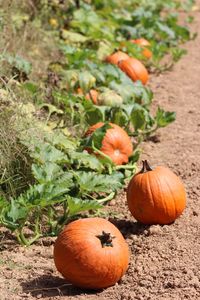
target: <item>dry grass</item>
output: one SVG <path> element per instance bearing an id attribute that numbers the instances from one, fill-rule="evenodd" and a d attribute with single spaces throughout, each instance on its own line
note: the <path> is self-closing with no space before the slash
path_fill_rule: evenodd
<path id="1" fill-rule="evenodd" d="M 26 188 L 32 179 L 31 172 L 31 162 L 26 149 L 19 141 L 19 136 L 20 132 L 16 129 L 14 125 L 16 122 L 16 111 L 10 108 L 7 108 L 3 106 L 0 106 L 0 193 L 8 197 L 10 196 L 15 197 Z"/>
<path id="2" fill-rule="evenodd" d="M 22 102 L 34 102 L 34 99 L 29 96 L 21 89 L 10 83 L 15 76 L 12 72 L 14 68 L 1 56 L 5 53 L 14 56 L 18 55 L 32 64 L 32 71 L 28 78 L 30 81 L 42 82 L 46 75 L 48 66 L 51 61 L 58 60 L 60 54 L 57 47 L 56 38 L 48 28 L 48 22 L 43 27 L 41 15 L 43 12 L 38 10 L 38 1 L 30 0 L 21 0 L 19 5 L 19 0 L 12 0 L 4 1 L 0 0 L 0 67 L 1 71 L 0 84 L 0 195 L 10 196 L 15 197 L 25 189 L 32 180 L 31 173 L 31 161 L 28 155 L 26 148 L 20 144 L 19 138 L 21 129 L 16 128 L 16 121 L 19 117 L 16 107 Z"/>

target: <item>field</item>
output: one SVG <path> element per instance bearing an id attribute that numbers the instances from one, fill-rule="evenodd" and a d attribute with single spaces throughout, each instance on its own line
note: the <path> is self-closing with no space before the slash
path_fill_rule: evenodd
<path id="1" fill-rule="evenodd" d="M 147 84 L 133 83 L 115 66 L 103 63 L 102 57 L 121 44 L 122 32 L 118 41 L 114 39 L 111 31 L 107 30 L 107 40 L 102 38 L 100 29 L 102 25 L 100 19 L 95 20 L 95 24 L 100 23 L 100 27 L 96 26 L 89 30 L 85 23 L 76 20 L 71 23 L 74 31 L 84 36 L 76 36 L 78 43 L 74 42 L 75 37 L 68 34 L 68 23 L 62 23 L 62 10 L 58 8 L 43 10 L 39 7 L 39 1 L 25 1 L 20 9 L 15 1 L 4 4 L 0 2 L 0 44 L 1 54 L 0 61 L 2 73 L 0 77 L 0 219 L 0 300 L 37 299 L 94 299 L 145 300 L 200 299 L 200 213 L 199 209 L 200 187 L 200 111 L 199 107 L 200 91 L 199 83 L 200 73 L 200 1 L 187 1 L 187 7 L 173 7 L 173 1 L 167 0 L 166 6 L 159 1 L 154 1 L 162 8 L 158 13 L 165 15 L 169 8 L 179 12 L 177 22 L 183 26 L 177 29 L 175 20 L 167 23 L 171 30 L 176 30 L 176 38 L 165 26 L 165 34 L 158 36 L 148 28 L 144 33 L 152 42 L 152 51 L 155 59 L 150 61 L 141 54 L 141 47 L 132 48 L 129 43 L 123 45 L 124 51 L 135 56 L 143 62 L 149 71 L 150 78 Z M 77 288 L 65 281 L 55 268 L 53 257 L 53 248 L 56 237 L 65 224 L 84 216 L 97 216 L 108 219 L 120 230 L 129 246 L 131 253 L 129 268 L 120 281 L 113 286 L 102 290 L 93 291 Z M 136 221 L 128 210 L 126 195 L 127 184 L 132 176 L 141 168 L 142 160 L 148 160 L 152 167 L 161 166 L 169 167 L 183 181 L 187 195 L 187 205 L 182 215 L 171 225 L 144 225 Z M 84 134 L 89 126 L 99 121 L 110 121 L 123 127 L 129 135 L 134 146 L 134 151 L 127 164 L 116 166 L 101 151 L 102 138 L 110 128 L 108 124 L 91 140 L 86 139 Z M 123 99 L 123 104 L 111 105 L 107 101 L 112 94 L 105 96 L 103 105 L 96 105 L 84 96 L 92 88 L 96 88 L 101 95 L 109 90 L 114 91 L 114 99 Z M 98 152 L 98 156 L 83 152 L 84 146 Z M 166 40 L 162 45 L 153 42 L 154 38 Z M 107 25 L 115 29 L 115 23 L 111 17 Z M 129 5 L 133 2 L 142 8 L 138 1 L 124 1 Z M 88 57 L 92 65 L 85 67 Z M 82 94 L 78 95 L 77 88 L 82 88 Z M 127 89 L 133 97 L 123 93 Z M 93 1 L 99 5 L 105 1 Z M 131 106 L 130 116 L 127 108 Z M 78 6 L 83 2 L 75 1 Z M 14 23 L 9 24 L 10 17 Z M 81 10 L 77 6 L 75 12 Z M 78 70 L 78 77 L 74 70 Z M 65 34 L 64 38 L 59 35 Z"/>

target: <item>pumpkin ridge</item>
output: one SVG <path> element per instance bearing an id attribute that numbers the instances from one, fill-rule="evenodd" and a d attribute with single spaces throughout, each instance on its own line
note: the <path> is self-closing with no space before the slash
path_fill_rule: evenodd
<path id="1" fill-rule="evenodd" d="M 176 203 L 173 193 L 169 184 L 167 180 L 166 181 L 166 177 L 164 177 L 164 180 L 167 186 L 173 200 L 175 213 L 174 217 L 175 219 L 175 216 L 179 215 L 178 212 L 176 205 Z"/>
<path id="2" fill-rule="evenodd" d="M 161 186 L 162 188 L 162 185 L 160 181 L 159 176 L 157 173 L 156 176 L 155 175 L 157 185 L 159 188 L 159 197 L 161 200 L 163 207 L 164 207 L 165 215 L 167 214 L 168 218 L 170 214 L 169 213 L 168 207 L 165 200 L 163 196 L 162 190 Z M 161 221 L 162 223 L 162 220 Z"/>
<path id="3" fill-rule="evenodd" d="M 154 198 L 151 185 L 152 181 L 152 180 L 149 174 L 149 170 L 147 173 L 148 181 L 148 192 L 150 192 L 150 196 L 152 197 L 150 197 L 152 201 L 151 200 L 152 204 L 154 210 L 155 209 L 155 205 Z"/>
<path id="4" fill-rule="evenodd" d="M 135 71 L 135 69 L 133 69 L 133 67 L 129 65 L 127 67 L 126 65 L 127 71 L 128 72 L 124 71 L 129 78 L 131 78 L 130 73 L 130 72 L 134 74 L 133 75 L 135 81 L 140 80 L 141 82 L 141 79 L 137 79 L 137 75 Z"/>

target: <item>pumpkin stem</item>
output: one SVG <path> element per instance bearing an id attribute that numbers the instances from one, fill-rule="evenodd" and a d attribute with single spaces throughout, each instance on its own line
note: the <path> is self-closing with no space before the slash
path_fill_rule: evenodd
<path id="1" fill-rule="evenodd" d="M 147 161 L 148 160 L 144 160 L 142 161 L 143 165 L 141 171 L 138 173 L 145 173 L 149 171 L 152 171 L 152 169 Z"/>
<path id="2" fill-rule="evenodd" d="M 109 247 L 107 246 L 113 247 L 112 241 L 115 236 L 111 236 L 111 233 L 107 233 L 104 231 L 103 230 L 101 235 L 97 235 L 96 237 L 99 238 L 99 239 L 101 242 L 102 247 L 107 247 L 105 246 Z"/>

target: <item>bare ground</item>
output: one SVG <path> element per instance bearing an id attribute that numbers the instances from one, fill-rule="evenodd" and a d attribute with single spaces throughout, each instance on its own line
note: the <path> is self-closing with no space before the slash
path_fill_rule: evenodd
<path id="1" fill-rule="evenodd" d="M 65 282 L 55 269 L 53 261 L 53 239 L 46 239 L 28 249 L 17 246 L 13 238 L 1 230 L 0 251 L 0 300 L 37 299 L 110 299 L 129 300 L 133 299 L 144 300 L 175 300 L 190 299 L 195 300 L 200 299 L 200 207 L 199 202 L 200 194 L 200 89 L 200 34 L 196 40 L 189 42 L 185 47 L 189 52 L 174 68 L 172 72 L 166 73 L 157 77 L 152 77 L 151 86 L 155 94 L 155 105 L 159 104 L 169 110 L 177 111 L 177 119 L 175 123 L 159 132 L 156 140 L 143 143 L 143 159 L 148 159 L 153 166 L 164 165 L 169 167 L 182 178 L 187 190 L 187 207 L 183 215 L 173 224 L 169 226 L 140 226 L 127 211 L 125 193 L 121 194 L 116 200 L 110 203 L 112 210 L 117 210 L 119 216 L 112 220 L 122 232 L 130 247 L 132 254 L 129 269 L 121 281 L 113 287 L 97 292 L 87 292 L 73 287 Z M 200 33 L 200 12 L 195 12 L 195 21 L 192 26 L 193 30 Z"/>

